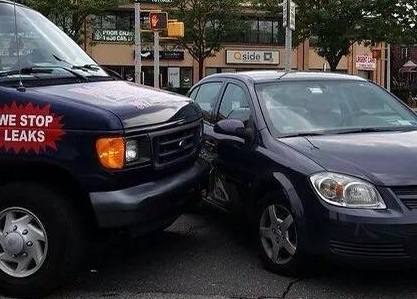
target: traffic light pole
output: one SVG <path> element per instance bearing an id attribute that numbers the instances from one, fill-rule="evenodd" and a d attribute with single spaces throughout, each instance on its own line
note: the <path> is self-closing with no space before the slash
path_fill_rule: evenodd
<path id="1" fill-rule="evenodd" d="M 286 11 L 287 15 L 286 38 L 285 45 L 285 58 L 286 56 L 285 63 L 285 70 L 286 72 L 290 72 L 292 68 L 292 31 L 290 27 L 291 13 L 291 0 L 287 0 L 286 3 L 287 7 Z"/>
<path id="2" fill-rule="evenodd" d="M 135 82 L 141 84 L 139 83 L 143 83 L 141 79 L 142 79 L 142 59 L 141 55 L 142 51 L 141 46 L 141 36 L 140 15 L 140 3 L 136 1 L 135 4 Z"/>
<path id="3" fill-rule="evenodd" d="M 391 45 L 392 44 L 388 43 L 387 48 L 387 90 L 390 91 L 391 91 Z"/>
<path id="4" fill-rule="evenodd" d="M 160 88 L 159 79 L 160 81 L 160 55 L 159 48 L 160 42 L 159 31 L 155 31 L 154 34 L 154 87 L 156 88 Z"/>

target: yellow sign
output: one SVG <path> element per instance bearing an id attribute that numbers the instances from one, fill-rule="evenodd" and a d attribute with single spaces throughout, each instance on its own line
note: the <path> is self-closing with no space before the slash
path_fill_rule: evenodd
<path id="1" fill-rule="evenodd" d="M 184 23 L 182 22 L 169 22 L 168 25 L 168 36 L 170 37 L 183 38 L 185 34 L 185 30 Z"/>

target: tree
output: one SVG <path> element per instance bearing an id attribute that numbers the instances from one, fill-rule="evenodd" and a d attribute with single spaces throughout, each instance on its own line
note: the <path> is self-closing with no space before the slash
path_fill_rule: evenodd
<path id="1" fill-rule="evenodd" d="M 295 42 L 298 43 L 308 38 L 314 41 L 315 48 L 317 53 L 328 61 L 332 71 L 336 70 L 339 63 L 342 58 L 350 53 L 351 46 L 355 43 L 375 44 L 379 42 L 398 42 L 406 37 L 407 26 L 410 26 L 409 17 L 411 13 L 404 8 L 404 2 L 411 2 L 415 0 L 300 0 L 295 0 L 297 7 L 297 29 L 295 33 Z M 282 8 L 276 0 L 255 0 L 255 4 L 261 6 L 270 13 L 276 15 L 282 12 Z"/>
<path id="2" fill-rule="evenodd" d="M 204 76 L 204 63 L 207 58 L 214 56 L 216 52 L 220 51 L 222 47 L 221 44 L 231 32 L 237 32 L 242 25 L 241 18 L 242 7 L 241 6 L 242 0 L 174 0 L 172 6 L 170 13 L 171 16 L 174 16 L 185 23 L 185 37 L 179 40 L 180 45 L 188 50 L 191 56 L 198 62 L 199 70 L 199 80 Z"/>
<path id="3" fill-rule="evenodd" d="M 40 12 L 50 19 L 66 33 L 70 37 L 77 42 L 80 42 L 84 32 L 84 26 L 88 16 L 93 15 L 101 15 L 107 11 L 117 7 L 127 1 L 117 0 L 21 0 L 20 2 Z"/>

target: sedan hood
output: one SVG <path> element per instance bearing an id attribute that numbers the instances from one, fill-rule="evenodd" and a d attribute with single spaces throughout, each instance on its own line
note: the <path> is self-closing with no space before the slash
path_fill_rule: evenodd
<path id="1" fill-rule="evenodd" d="M 417 185 L 417 132 L 389 132 L 385 133 L 354 134 L 342 135 L 317 136 L 304 138 L 290 138 L 280 140 L 307 156 L 328 171 L 343 173 L 370 180 L 377 185 L 390 186 L 406 186 Z"/>
<path id="2" fill-rule="evenodd" d="M 125 129 L 154 125 L 186 119 L 198 119 L 201 115 L 199 108 L 186 97 L 123 81 L 113 81 L 109 82 L 101 82 L 66 85 L 59 85 L 35 88 L 39 92 L 65 98 L 70 101 L 81 103 L 104 109 L 111 112 L 119 117 Z"/>

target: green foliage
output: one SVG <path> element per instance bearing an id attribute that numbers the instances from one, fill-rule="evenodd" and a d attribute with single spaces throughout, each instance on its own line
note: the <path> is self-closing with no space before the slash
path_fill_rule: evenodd
<path id="1" fill-rule="evenodd" d="M 201 78 L 203 74 L 203 66 L 205 59 L 212 56 L 221 49 L 221 41 L 231 32 L 239 31 L 242 9 L 241 4 L 242 0 L 174 0 L 172 6 L 170 13 L 170 18 L 177 18 L 185 23 L 185 37 L 178 42 L 187 49 L 194 59 L 199 63 L 200 69 L 199 73 Z"/>
<path id="2" fill-rule="evenodd" d="M 349 54 L 351 45 L 357 43 L 373 44 L 383 41 L 393 43 L 413 42 L 417 37 L 412 25 L 416 23 L 416 14 L 417 0 L 295 0 L 297 7 L 297 29 L 295 33 L 295 45 L 308 38 L 313 40 L 318 54 L 327 60 L 332 70 L 336 70 L 338 64 L 343 56 Z M 261 7 L 273 15 L 282 14 L 282 0 L 254 0 L 254 4 Z"/>
<path id="3" fill-rule="evenodd" d="M 115 8 L 127 1 L 117 0 L 21 0 L 20 2 L 40 12 L 53 21 L 58 26 L 69 36 L 76 41 L 79 42 L 83 34 L 85 21 L 89 15 L 100 15 L 104 13 L 108 10 L 115 9 Z"/>

